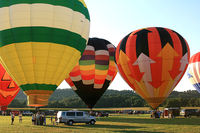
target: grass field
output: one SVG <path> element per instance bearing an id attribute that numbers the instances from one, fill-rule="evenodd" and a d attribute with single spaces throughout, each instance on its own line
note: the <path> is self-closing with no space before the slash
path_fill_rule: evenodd
<path id="1" fill-rule="evenodd" d="M 99 118 L 97 118 L 97 120 L 96 125 L 76 124 L 72 126 L 68 126 L 63 124 L 60 124 L 55 126 L 50 122 L 50 118 L 47 118 L 47 125 L 45 126 L 40 126 L 32 125 L 31 118 L 32 117 L 23 117 L 23 122 L 19 124 L 18 117 L 17 115 L 14 122 L 14 125 L 11 125 L 11 120 L 10 116 L 0 116 L 0 133 L 14 132 L 15 133 L 58 133 L 63 132 L 86 133 L 90 132 L 94 133 L 103 132 L 107 133 L 108 132 L 112 132 L 117 133 L 115 132 L 136 133 L 200 133 L 200 118 L 186 118 L 164 119 L 153 119 L 149 118 L 149 115 L 113 115 L 109 117 Z"/>
<path id="2" fill-rule="evenodd" d="M 102 110 L 107 111 L 115 111 L 130 110 L 142 110 L 144 111 L 153 110 L 149 107 L 126 107 L 128 108 L 122 107 L 124 108 L 93 108 L 94 111 L 98 111 Z M 40 110 L 70 110 L 75 108 L 40 108 Z M 35 110 L 35 108 L 8 108 L 8 110 L 22 110 L 20 111 L 27 110 Z M 200 107 L 182 107 L 179 109 L 200 109 Z M 77 108 L 75 109 L 88 111 L 91 109 L 85 108 Z M 163 110 L 165 108 L 163 107 L 159 107 L 159 110 Z"/>

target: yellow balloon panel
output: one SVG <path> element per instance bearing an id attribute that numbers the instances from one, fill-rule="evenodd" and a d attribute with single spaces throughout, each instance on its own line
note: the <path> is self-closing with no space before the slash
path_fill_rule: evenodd
<path id="1" fill-rule="evenodd" d="M 74 63 L 72 61 L 76 60 L 77 62 L 80 57 L 81 53 L 75 49 L 74 48 L 63 45 L 53 44 L 49 43 L 35 42 L 29 42 L 27 43 L 18 43 L 5 46 L 0 49 L 0 55 L 7 67 L 9 67 L 9 74 L 13 75 L 16 79 L 20 79 L 21 80 L 16 80 L 18 85 L 29 84 L 37 83 L 40 84 L 54 84 L 59 85 L 61 81 L 62 83 L 63 77 L 65 78 L 66 73 L 70 72 L 70 71 L 74 65 Z M 7 56 L 6 52 L 13 53 L 8 56 Z M 73 65 L 69 65 L 71 62 Z M 67 72 L 65 71 L 68 70 Z"/>

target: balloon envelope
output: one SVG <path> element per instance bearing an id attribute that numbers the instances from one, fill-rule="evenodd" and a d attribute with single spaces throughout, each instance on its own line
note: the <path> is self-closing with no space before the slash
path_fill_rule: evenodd
<path id="1" fill-rule="evenodd" d="M 90 38 L 87 45 L 85 50 L 78 64 L 75 66 L 66 79 L 68 83 L 73 89 L 81 98 L 89 108 L 93 108 L 96 103 L 106 90 L 109 86 L 113 79 L 115 78 L 117 71 L 114 60 L 114 56 L 115 48 L 111 43 L 106 40 L 97 38 Z"/>
<path id="2" fill-rule="evenodd" d="M 6 110 L 8 105 L 9 105 L 18 93 L 20 89 L 17 85 L 11 78 L 5 70 L 1 64 L 0 65 L 0 110 Z"/>
<path id="3" fill-rule="evenodd" d="M 131 33 L 124 38 L 122 40 L 119 44 L 116 50 L 115 60 L 116 60 L 119 72 L 123 78 L 129 85 L 131 87 L 155 109 L 165 100 L 175 87 L 183 75 L 187 67 L 190 53 L 189 52 L 189 48 L 187 43 L 183 37 L 176 32 L 172 30 L 165 28 L 156 27 L 147 28 L 138 30 Z"/>
<path id="4" fill-rule="evenodd" d="M 187 72 L 188 78 L 192 84 L 200 94 L 200 52 L 197 53 L 190 58 L 190 60 L 188 70 L 188 74 Z"/>
<path id="5" fill-rule="evenodd" d="M 37 107 L 47 105 L 48 103 L 48 99 L 53 92 L 57 87 L 61 83 L 76 64 L 80 58 L 84 50 L 88 40 L 90 20 L 88 10 L 83 0 L 17 0 L 13 1 L 1 0 L 0 5 L 0 58 L 5 69 L 25 93 L 28 97 L 28 105 Z"/>

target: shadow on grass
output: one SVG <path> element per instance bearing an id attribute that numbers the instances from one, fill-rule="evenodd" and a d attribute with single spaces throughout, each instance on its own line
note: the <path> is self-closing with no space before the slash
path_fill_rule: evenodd
<path id="1" fill-rule="evenodd" d="M 132 123 L 147 124 L 163 124 L 167 125 L 165 124 L 172 125 L 200 125 L 200 119 L 198 118 L 182 118 L 166 119 L 152 119 L 148 118 L 150 119 L 138 118 L 127 118 L 119 117 L 113 118 L 113 117 L 111 118 L 106 118 L 96 120 L 98 121 L 102 121 L 113 122 L 117 122 Z"/>
<path id="2" fill-rule="evenodd" d="M 163 132 L 155 132 L 143 131 L 113 131 L 111 132 L 124 133 L 165 133 Z"/>
<path id="3" fill-rule="evenodd" d="M 45 125 L 45 127 L 49 127 L 60 128 L 64 128 L 73 129 L 81 127 L 84 128 L 92 128 L 90 129 L 98 128 L 102 128 L 117 129 L 130 129 L 143 128 L 141 127 L 132 126 L 118 125 L 111 125 L 99 124 L 91 125 L 87 124 L 83 125 L 74 124 L 73 126 L 63 125 L 64 124 L 60 125 L 55 125 L 57 126 L 51 125 Z"/>
<path id="4" fill-rule="evenodd" d="M 107 125 L 103 124 L 87 125 L 81 125 L 75 124 L 72 126 L 59 125 L 53 126 L 55 125 L 46 125 L 46 127 L 62 128 L 71 129 L 77 129 L 75 128 L 80 129 L 81 127 L 84 131 L 84 129 L 89 130 L 87 129 L 100 130 L 101 128 L 104 129 L 108 129 L 112 132 L 116 132 L 120 133 L 118 132 L 125 133 L 164 133 L 162 132 L 158 132 L 142 131 L 134 131 L 134 129 L 143 128 L 143 127 L 136 126 L 132 126 L 118 125 Z M 112 131 L 113 128 L 116 131 Z M 127 129 L 129 130 L 126 130 Z"/>
<path id="5" fill-rule="evenodd" d="M 110 125 L 100 124 L 96 124 L 94 125 L 77 125 L 75 126 L 90 128 L 103 128 L 116 129 L 132 129 L 143 128 L 141 127 L 136 126 L 138 127 L 135 126 L 131 126 L 119 125 Z"/>
<path id="6" fill-rule="evenodd" d="M 54 126 L 56 125 L 45 125 L 45 127 L 50 127 L 57 128 L 61 128 L 74 129 L 74 126 L 71 126 L 59 125 Z"/>

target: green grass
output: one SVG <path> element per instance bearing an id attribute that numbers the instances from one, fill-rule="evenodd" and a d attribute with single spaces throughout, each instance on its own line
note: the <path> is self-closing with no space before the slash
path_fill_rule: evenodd
<path id="1" fill-rule="evenodd" d="M 153 110 L 149 107 L 123 107 L 121 108 L 93 108 L 94 111 L 115 111 L 130 110 L 142 110 L 144 111 Z M 40 108 L 40 110 L 71 110 L 75 108 L 73 108 Z M 8 110 L 21 110 L 19 111 L 28 110 L 35 110 L 35 108 L 33 107 L 31 108 L 8 108 Z M 181 107 L 181 109 L 200 109 L 200 107 Z M 88 111 L 91 109 L 87 108 L 77 108 L 75 109 Z M 165 108 L 163 107 L 159 107 L 159 110 L 163 110 Z"/>
<path id="2" fill-rule="evenodd" d="M 103 132 L 108 133 L 112 132 L 114 133 L 118 132 L 133 133 L 199 133 L 200 131 L 200 118 L 195 117 L 191 118 L 186 118 L 164 119 L 152 119 L 147 115 L 120 115 L 116 114 L 106 118 L 107 117 L 101 118 L 97 118 L 97 122 L 96 125 L 76 124 L 72 126 L 68 126 L 63 124 L 60 124 L 55 126 L 51 123 L 49 118 L 47 118 L 47 125 L 45 126 L 40 126 L 32 125 L 31 118 L 32 117 L 23 117 L 23 122 L 19 124 L 18 117 L 17 115 L 14 122 L 14 125 L 10 125 L 11 121 L 11 120 L 10 116 L 0 116 L 0 133 L 14 132 L 15 133 L 49 133 L 72 132 L 77 133 L 81 132 L 86 133 L 90 132 L 94 133 Z"/>

